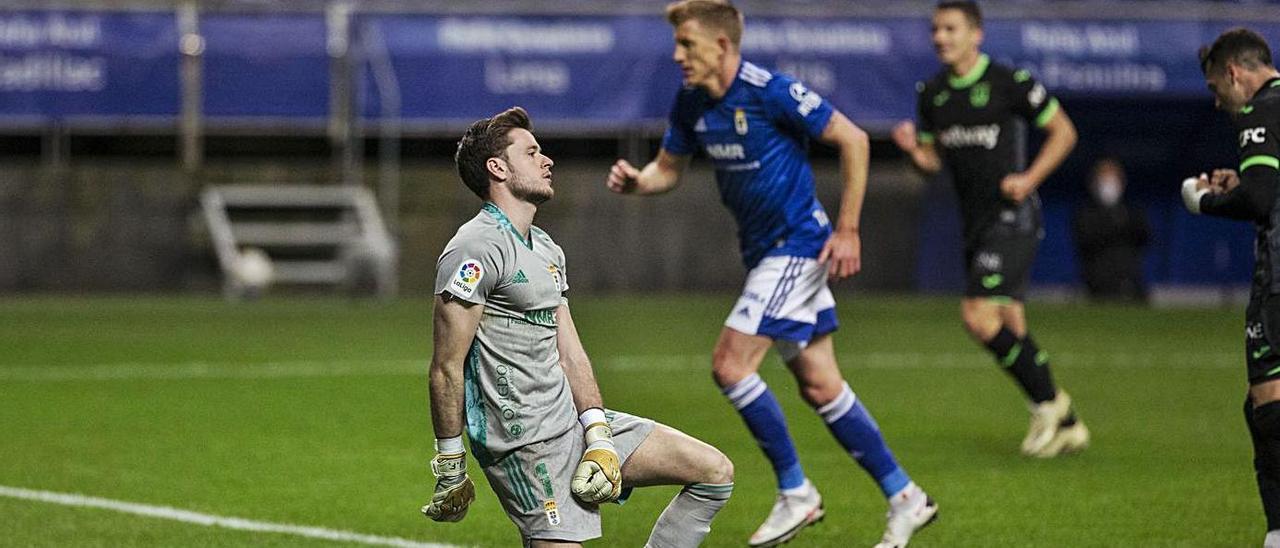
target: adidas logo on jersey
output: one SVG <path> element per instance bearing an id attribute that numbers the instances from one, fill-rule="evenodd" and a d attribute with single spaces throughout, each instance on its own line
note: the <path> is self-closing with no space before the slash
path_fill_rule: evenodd
<path id="1" fill-rule="evenodd" d="M 516 274 L 513 276 L 512 281 L 513 284 L 519 284 L 528 283 L 528 279 L 523 270 L 518 270 Z"/>
<path id="2" fill-rule="evenodd" d="M 694 127 L 694 131 L 699 133 L 703 133 L 707 131 L 707 126 L 704 118 L 700 117 L 696 123 Z"/>

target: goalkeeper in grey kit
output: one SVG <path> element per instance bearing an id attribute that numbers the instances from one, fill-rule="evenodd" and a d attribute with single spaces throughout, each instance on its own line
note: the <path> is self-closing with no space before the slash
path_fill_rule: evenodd
<path id="1" fill-rule="evenodd" d="M 652 420 L 605 409 L 590 362 L 577 334 L 566 296 L 568 286 L 564 254 L 547 233 L 532 224 L 539 205 L 553 196 L 551 162 L 538 145 L 527 113 L 518 106 L 472 124 L 459 142 L 455 160 L 462 182 L 485 202 L 476 216 L 460 227 L 439 258 L 435 287 L 433 351 L 429 377 L 431 409 L 437 454 L 430 465 L 438 480 L 431 501 L 421 510 L 434 521 L 460 521 L 475 498 L 461 437 L 464 427 L 473 453 L 509 518 L 516 524 L 525 547 L 574 546 L 602 535 L 598 504 L 626 499 L 632 486 L 684 485 L 657 520 L 646 547 L 698 546 L 710 530 L 710 522 L 727 501 L 733 486 L 733 464 L 716 448 Z"/>

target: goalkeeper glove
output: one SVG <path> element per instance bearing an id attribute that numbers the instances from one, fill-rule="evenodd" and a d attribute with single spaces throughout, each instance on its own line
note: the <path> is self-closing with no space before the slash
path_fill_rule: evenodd
<path id="1" fill-rule="evenodd" d="M 602 409 L 592 408 L 583 413 L 580 419 L 587 427 L 584 436 L 587 447 L 572 477 L 571 492 L 580 500 L 587 503 L 598 503 L 614 501 L 621 495 L 622 481 L 619 458 L 612 440 L 611 430 L 606 421 Z"/>
<path id="2" fill-rule="evenodd" d="M 474 485 L 467 475 L 465 452 L 438 453 L 431 461 L 431 469 L 437 480 L 431 501 L 420 509 L 425 515 L 435 521 L 456 522 L 464 518 L 470 504 L 474 501 L 475 495 Z"/>

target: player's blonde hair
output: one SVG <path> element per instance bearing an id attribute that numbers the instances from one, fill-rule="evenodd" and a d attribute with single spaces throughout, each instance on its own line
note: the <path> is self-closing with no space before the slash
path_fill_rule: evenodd
<path id="1" fill-rule="evenodd" d="M 741 12 L 729 2 L 724 0 L 684 0 L 670 3 L 666 8 L 665 12 L 667 20 L 673 27 L 677 27 L 689 20 L 695 20 L 709 29 L 723 31 L 735 47 L 740 47 L 744 24 Z"/>

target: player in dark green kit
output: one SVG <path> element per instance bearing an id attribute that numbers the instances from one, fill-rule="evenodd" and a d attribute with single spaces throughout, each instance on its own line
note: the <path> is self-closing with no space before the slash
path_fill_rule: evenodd
<path id="1" fill-rule="evenodd" d="M 1280 222 L 1280 209 L 1277 205 L 1280 170 L 1280 74 L 1273 64 L 1270 47 L 1260 35 L 1243 28 L 1228 30 L 1200 52 L 1201 68 L 1218 107 L 1234 117 L 1241 163 L 1238 170 L 1222 169 L 1183 181 L 1182 194 L 1186 206 L 1191 212 L 1254 222 L 1256 229 L 1256 262 L 1245 322 L 1245 357 L 1249 387 L 1244 410 L 1255 451 L 1254 467 L 1268 527 L 1264 543 L 1265 548 L 1280 548 L 1280 352 L 1280 295 L 1280 239 L 1273 232 Z"/>
<path id="2" fill-rule="evenodd" d="M 919 170 L 931 175 L 945 168 L 951 172 L 963 216 L 967 282 L 961 312 L 965 328 L 974 339 L 984 345 L 1019 384 L 1030 401 L 1032 416 L 1029 430 L 1020 448 L 1025 455 L 1049 457 L 1086 448 L 1090 433 L 1074 413 L 1069 396 L 1054 385 L 1046 353 L 1039 348 L 1027 329 L 1023 300 L 1034 256 L 1044 230 L 1036 188 L 1064 159 L 1076 143 L 1076 128 L 1054 98 L 1026 70 L 1016 70 L 994 63 L 979 50 L 983 35 L 981 12 L 974 2 L 948 2 L 939 3 L 932 19 L 932 40 L 945 70 L 919 86 L 919 127 L 908 121 L 895 126 L 892 137 Z M 1045 131 L 1047 138 L 1030 166 L 1020 171 L 1017 133 L 1020 119 Z"/>

